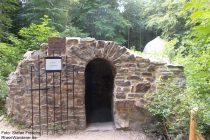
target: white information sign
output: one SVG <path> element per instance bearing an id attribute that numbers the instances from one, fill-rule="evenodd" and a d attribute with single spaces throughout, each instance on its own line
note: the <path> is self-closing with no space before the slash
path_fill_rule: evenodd
<path id="1" fill-rule="evenodd" d="M 61 71 L 62 67 L 61 62 L 61 57 L 46 57 L 45 60 L 46 64 L 45 62 L 45 70 L 51 72 L 57 71 Z"/>

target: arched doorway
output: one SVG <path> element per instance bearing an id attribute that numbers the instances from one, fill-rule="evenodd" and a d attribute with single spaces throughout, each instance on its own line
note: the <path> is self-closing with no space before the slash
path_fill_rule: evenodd
<path id="1" fill-rule="evenodd" d="M 113 120 L 112 117 L 112 97 L 114 81 L 114 76 L 115 74 L 114 69 L 111 64 L 107 60 L 99 58 L 96 58 L 88 63 L 85 70 L 85 94 L 86 114 L 86 118 L 87 124 L 91 123 L 100 122 L 108 122 Z"/>

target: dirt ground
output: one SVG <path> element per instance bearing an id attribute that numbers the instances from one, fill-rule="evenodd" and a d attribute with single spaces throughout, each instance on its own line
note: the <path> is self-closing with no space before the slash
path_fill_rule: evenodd
<path id="1" fill-rule="evenodd" d="M 142 132 L 134 131 L 130 131 L 114 130 L 106 129 L 102 130 L 86 129 L 88 130 L 72 132 L 68 134 L 60 135 L 44 135 L 40 137 L 41 136 L 34 135 L 34 137 L 33 139 L 39 140 L 155 140 L 155 138 L 153 138 L 150 136 L 149 136 Z M 14 139 L 13 136 L 16 136 L 20 138 L 21 139 L 32 139 L 31 137 L 31 136 L 32 135 L 27 133 L 32 131 L 30 130 L 19 130 L 13 126 L 12 127 L 9 123 L 2 118 L 4 117 L 0 117 L 0 139 Z"/>

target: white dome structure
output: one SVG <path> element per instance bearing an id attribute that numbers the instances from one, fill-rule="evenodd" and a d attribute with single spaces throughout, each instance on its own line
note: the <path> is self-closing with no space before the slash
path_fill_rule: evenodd
<path id="1" fill-rule="evenodd" d="M 167 43 L 166 41 L 162 39 L 159 36 L 157 37 L 146 44 L 146 45 L 143 51 L 144 55 L 154 61 L 159 61 L 167 63 L 169 62 L 169 58 L 168 57 L 165 53 L 166 49 L 166 43 Z"/>
<path id="2" fill-rule="evenodd" d="M 166 42 L 158 36 L 159 37 L 157 37 L 146 44 L 145 49 L 144 47 L 143 53 L 148 54 L 159 53 L 163 53 L 165 50 L 165 46 Z"/>

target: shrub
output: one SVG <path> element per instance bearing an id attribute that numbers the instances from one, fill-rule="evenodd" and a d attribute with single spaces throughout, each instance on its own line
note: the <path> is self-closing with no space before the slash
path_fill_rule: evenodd
<path id="1" fill-rule="evenodd" d="M 20 37 L 21 38 L 14 37 L 16 36 L 11 36 L 9 37 L 14 46 L 20 49 L 21 53 L 22 54 L 29 50 L 34 50 L 39 49 L 40 45 L 45 42 L 47 42 L 48 38 L 52 36 L 57 36 L 60 34 L 54 28 L 49 26 L 49 21 L 51 20 L 47 17 L 49 16 L 45 16 L 40 20 L 43 21 L 39 24 L 37 24 L 31 23 L 29 27 L 25 27 L 21 29 L 18 33 L 18 34 Z"/>
<path id="2" fill-rule="evenodd" d="M 0 77 L 0 115 L 4 114 L 5 112 L 5 107 L 4 106 L 7 93 L 7 87 L 5 79 L 2 77 Z"/>
<path id="3" fill-rule="evenodd" d="M 164 80 L 160 79 L 157 83 L 157 88 L 156 92 L 152 94 L 150 93 L 146 94 L 146 97 L 151 99 L 151 101 L 147 106 L 148 109 L 150 113 L 158 118 L 159 124 L 160 124 L 162 128 L 162 133 L 168 138 L 176 137 L 174 136 L 176 135 L 180 137 L 180 135 L 183 136 L 187 133 L 187 129 L 186 125 L 189 121 L 189 114 L 188 116 L 189 107 L 187 101 L 189 100 L 183 100 L 188 98 L 186 94 L 185 93 L 183 88 L 180 88 L 176 85 L 174 83 L 172 79 Z"/>
<path id="4" fill-rule="evenodd" d="M 196 116 L 198 125 L 198 130 L 207 137 L 208 133 L 210 129 L 209 128 L 210 111 L 209 110 L 210 106 L 210 102 L 204 101 L 201 100 L 204 98 L 201 98 L 194 92 L 192 88 L 182 88 L 178 87 L 172 79 L 168 79 L 166 80 L 160 79 L 157 83 L 157 89 L 155 93 L 148 93 L 147 92 L 146 97 L 151 100 L 151 102 L 147 104 L 147 108 L 152 115 L 156 116 L 162 128 L 161 133 L 162 133 L 169 139 L 182 139 L 187 137 L 188 136 L 189 128 L 189 122 L 190 116 L 189 114 L 190 110 L 196 107 L 199 109 Z"/>

